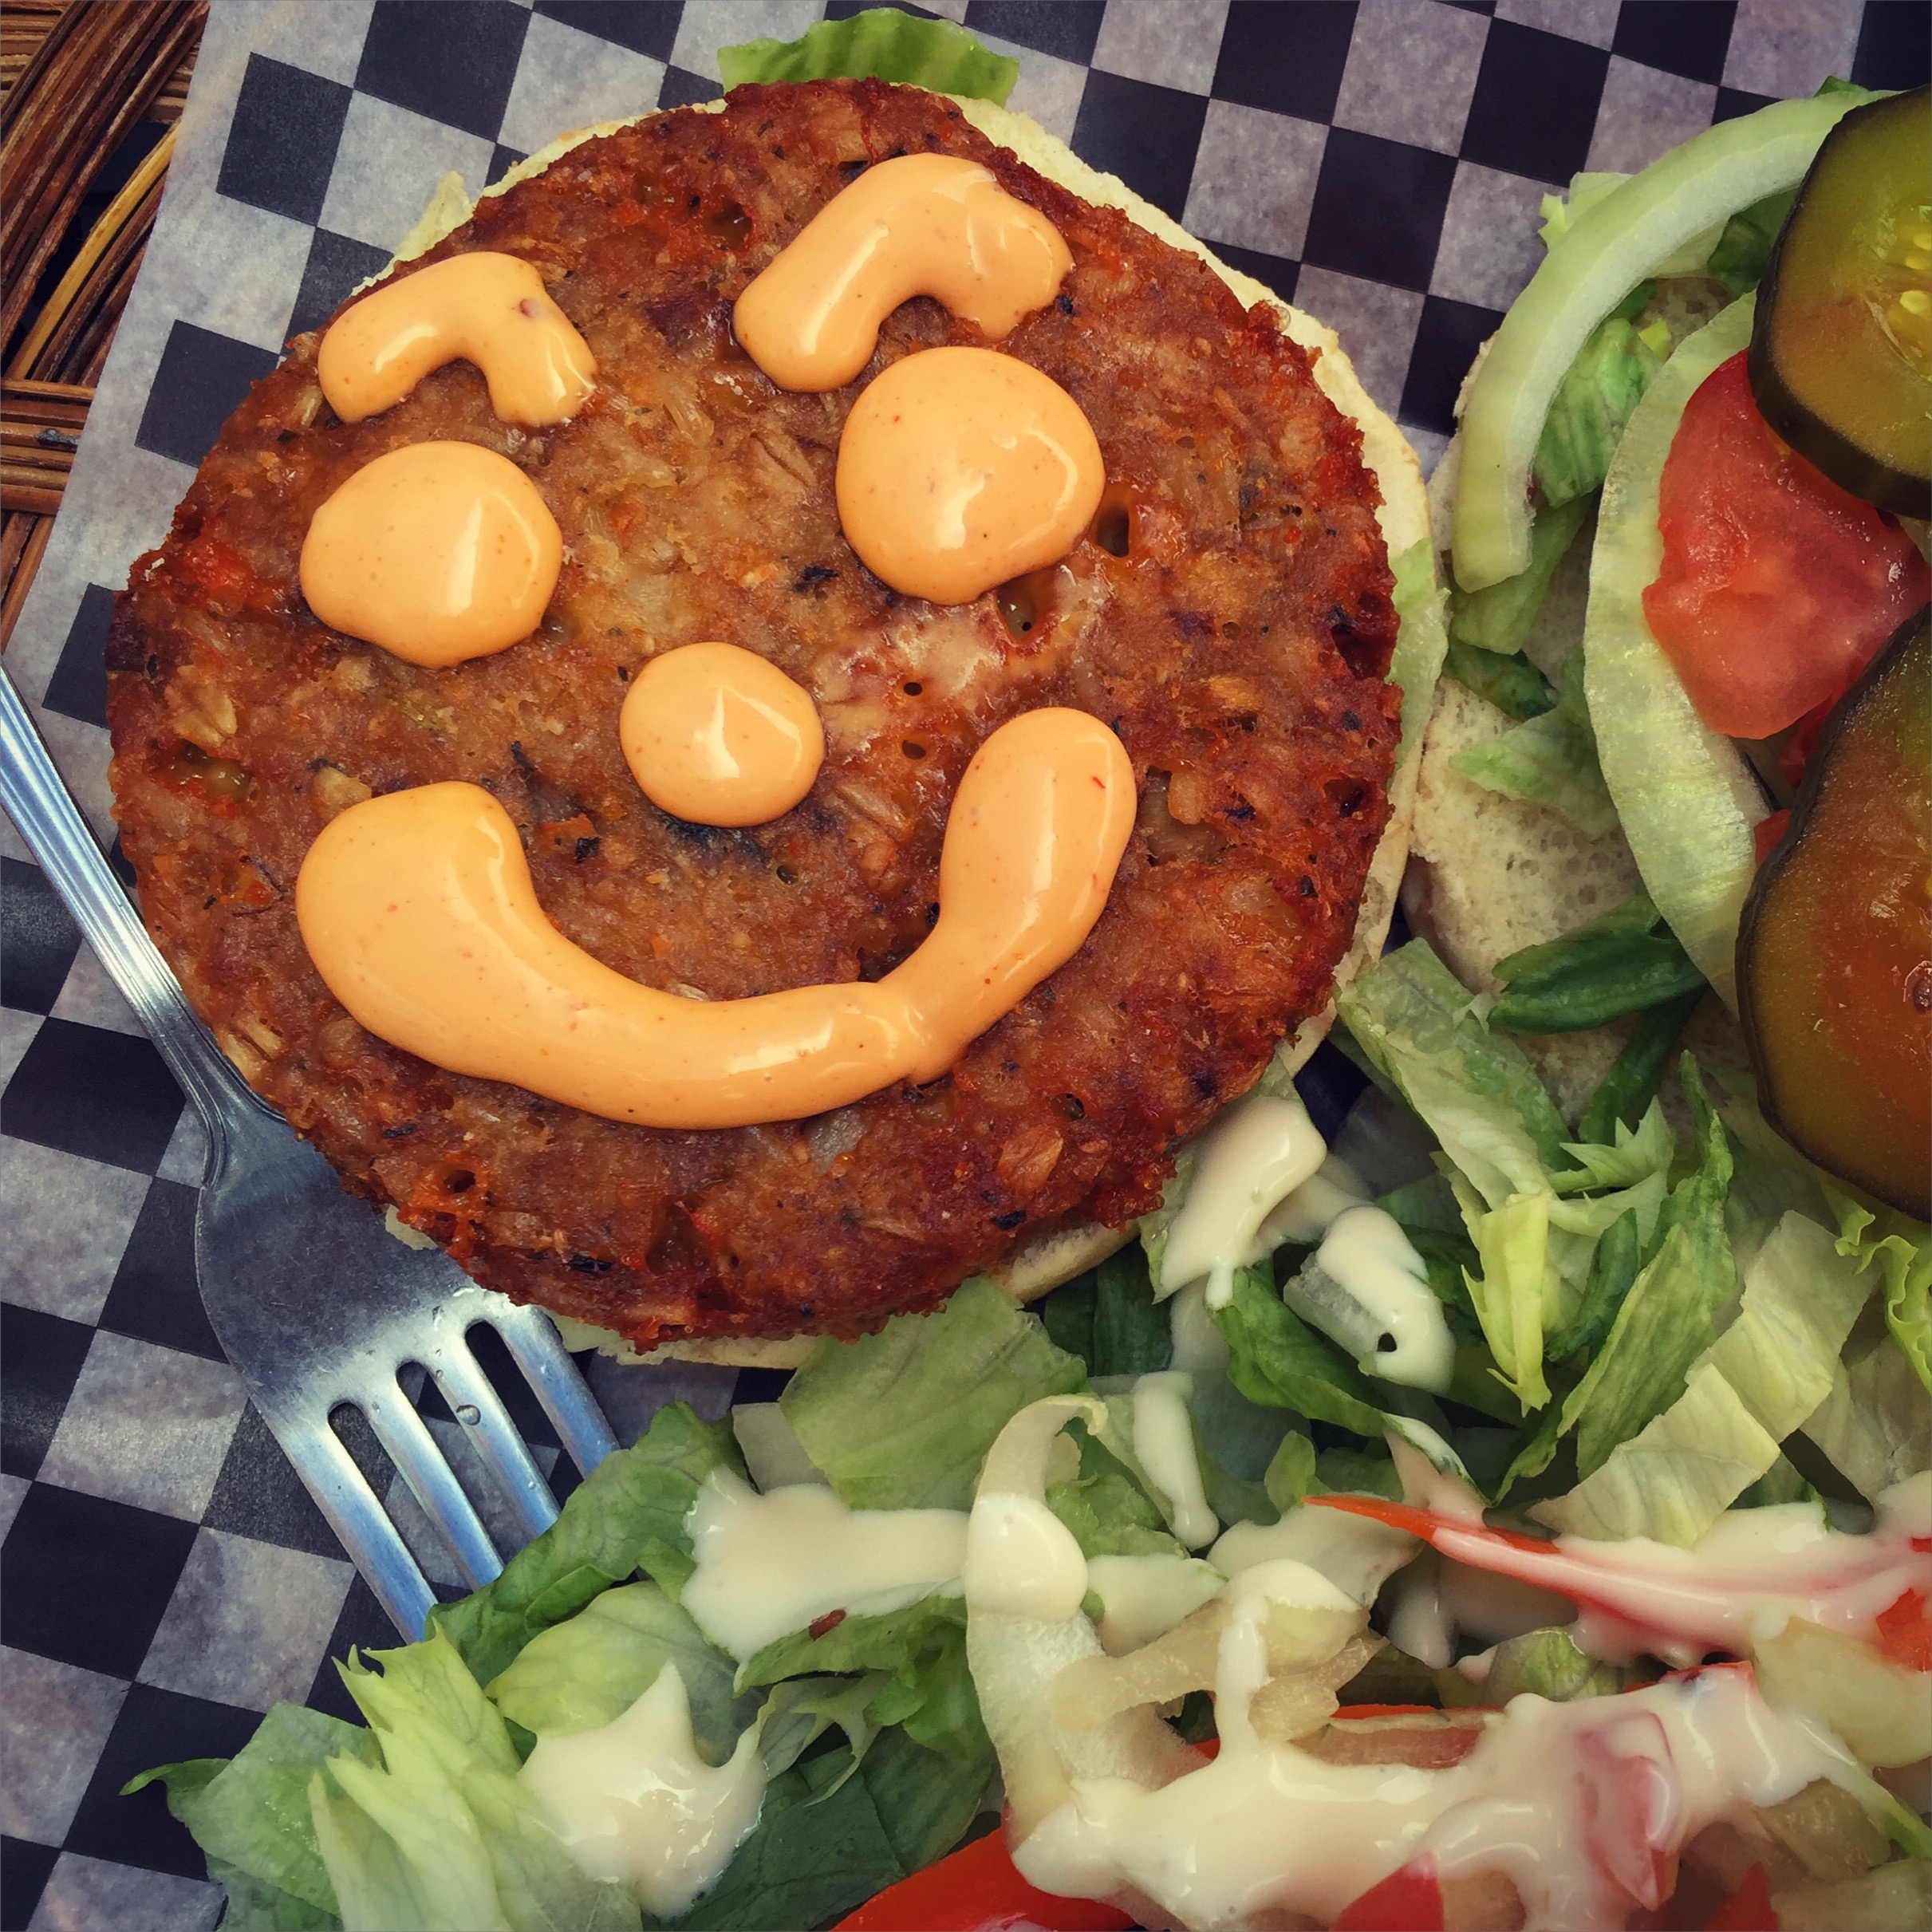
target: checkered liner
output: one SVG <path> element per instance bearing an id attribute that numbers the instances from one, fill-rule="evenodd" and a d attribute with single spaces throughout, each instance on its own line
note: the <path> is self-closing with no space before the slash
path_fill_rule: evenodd
<path id="1" fill-rule="evenodd" d="M 352 1714 L 325 1658 L 392 1634 L 242 1393 L 208 1327 L 193 1283 L 192 1215 L 202 1149 L 199 1122 L 3 821 L 6 845 L 0 1148 L 8 1210 L 0 1638 L 6 1646 L 0 1927 L 207 1927 L 221 1897 L 156 1790 L 124 1801 L 118 1786 L 158 1761 L 232 1753 L 279 1697 Z M 1022 62 L 1014 103 L 1276 290 L 1337 327 L 1367 386 L 1431 461 L 1445 444 L 1463 371 L 1535 264 L 1537 199 L 1580 168 L 1631 168 L 1704 126 L 1839 75 L 1895 87 L 1927 77 L 1927 10 L 1888 0 L 1379 0 L 1303 5 L 1215 0 L 957 0 L 940 9 Z M 144 275 L 122 321 L 50 547 L 7 657 L 84 806 L 108 833 L 103 644 L 112 597 L 250 384 L 389 255 L 445 171 L 478 190 L 563 128 L 714 96 L 717 46 L 857 10 L 806 0 L 216 0 Z M 720 1414 L 733 1395 L 731 1370 L 625 1371 L 593 1363 L 593 1380 L 627 1441 L 673 1394 Z M 558 1455 L 548 1425 L 506 1363 L 505 1393 L 546 1467 Z M 464 1453 L 432 1390 L 422 1406 L 454 1457 Z M 388 1469 L 368 1441 L 352 1445 L 383 1483 Z"/>

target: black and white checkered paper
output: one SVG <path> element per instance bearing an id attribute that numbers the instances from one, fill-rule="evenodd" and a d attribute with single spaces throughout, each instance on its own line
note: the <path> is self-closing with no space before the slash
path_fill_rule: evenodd
<path id="1" fill-rule="evenodd" d="M 158 1761 L 234 1752 L 278 1698 L 346 1710 L 328 1657 L 393 1634 L 241 1391 L 206 1323 L 194 1283 L 191 1236 L 202 1139 L 195 1116 L 5 822 L 0 1162 L 6 1212 L 0 1713 L 0 1926 L 162 1932 L 214 1924 L 222 1895 L 155 1789 L 124 1800 L 121 1783 Z M 1453 398 L 1473 353 L 1535 266 L 1537 200 L 1579 169 L 1630 169 L 1706 125 L 1839 75 L 1887 87 L 1926 78 L 1928 10 L 1914 0 L 952 0 L 937 8 L 1021 61 L 1013 103 L 1278 291 L 1337 328 L 1366 383 L 1432 463 L 1449 437 Z M 475 192 L 562 129 L 716 94 L 716 48 L 857 10 L 791 0 L 215 0 L 156 232 L 106 369 L 52 542 L 6 659 L 87 814 L 110 838 L 102 642 L 131 560 L 155 544 L 223 421 L 282 349 L 385 262 L 446 172 Z M 720 1414 L 733 1393 L 727 1370 L 622 1370 L 596 1363 L 593 1378 L 626 1438 L 672 1393 Z M 555 1438 L 511 1373 L 505 1394 L 546 1465 Z M 424 1412 L 460 1457 L 432 1393 Z M 378 1450 L 357 1448 L 386 1486 Z"/>

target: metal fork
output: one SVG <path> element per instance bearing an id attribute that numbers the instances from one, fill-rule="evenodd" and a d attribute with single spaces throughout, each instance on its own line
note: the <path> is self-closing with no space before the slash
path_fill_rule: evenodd
<path id="1" fill-rule="evenodd" d="M 546 1315 L 475 1286 L 440 1249 L 412 1249 L 391 1236 L 375 1211 L 346 1194 L 325 1161 L 254 1096 L 213 1042 L 124 893 L 61 779 L 10 677 L 0 672 L 0 804 L 18 829 L 204 1122 L 209 1150 L 195 1229 L 198 1281 L 211 1326 L 256 1406 L 385 1610 L 407 1638 L 420 1638 L 435 1595 L 413 1555 L 330 1423 L 331 1411 L 345 1404 L 360 1410 L 473 1588 L 497 1575 L 501 1558 L 475 1508 L 398 1379 L 408 1363 L 425 1368 L 502 1492 L 526 1540 L 554 1521 L 558 1505 L 526 1446 L 467 1343 L 470 1327 L 485 1323 L 503 1339 L 573 1459 L 586 1475 L 615 1445 L 609 1426 Z"/>

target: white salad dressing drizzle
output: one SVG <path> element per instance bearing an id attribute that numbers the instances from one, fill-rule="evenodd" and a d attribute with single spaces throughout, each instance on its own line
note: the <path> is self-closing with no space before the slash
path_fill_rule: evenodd
<path id="1" fill-rule="evenodd" d="M 1164 1295 L 1205 1276 L 1208 1307 L 1224 1307 L 1232 1295 L 1234 1271 L 1248 1264 L 1263 1223 L 1276 1205 L 1319 1169 L 1327 1149 L 1298 1096 L 1251 1094 L 1223 1112 L 1198 1143 L 1197 1162 L 1185 1199 L 1168 1232 L 1157 1289 Z"/>
<path id="2" fill-rule="evenodd" d="M 1350 1164 L 1331 1151 L 1313 1175 L 1283 1198 L 1264 1219 L 1256 1244 L 1267 1253 L 1284 1243 L 1309 1244 L 1319 1241 L 1336 1217 L 1350 1208 L 1369 1203 L 1371 1192 Z"/>
<path id="3" fill-rule="evenodd" d="M 1384 1582 L 1417 1554 L 1417 1540 L 1406 1532 L 1368 1517 L 1302 1506 L 1289 1509 L 1274 1525 L 1240 1523 L 1227 1530 L 1209 1552 L 1208 1562 L 1231 1578 L 1263 1563 L 1291 1559 L 1319 1572 L 1364 1608 L 1373 1604 Z"/>
<path id="4" fill-rule="evenodd" d="M 1440 1394 L 1449 1390 L 1456 1354 L 1441 1304 L 1428 1285 L 1426 1265 L 1393 1216 L 1373 1205 L 1351 1205 L 1335 1216 L 1311 1260 L 1283 1289 L 1283 1298 L 1295 1311 L 1352 1353 L 1363 1373 Z"/>
<path id="5" fill-rule="evenodd" d="M 852 1510 L 829 1488 L 810 1483 L 758 1494 L 732 1472 L 718 1469 L 708 1476 L 685 1520 L 697 1564 L 680 1600 L 708 1638 L 742 1662 L 779 1637 L 803 1629 L 833 1611 L 873 1614 L 900 1608 L 959 1579 L 967 1551 L 967 1516 L 948 1509 Z"/>
<path id="6" fill-rule="evenodd" d="M 1230 1354 L 1228 1345 L 1216 1326 L 1206 1302 L 1205 1279 L 1192 1283 L 1173 1295 L 1169 1300 L 1172 1367 L 1182 1372 L 1212 1377 L 1226 1370 Z"/>
<path id="7" fill-rule="evenodd" d="M 965 1593 L 971 1608 L 1048 1621 L 1068 1618 L 1080 1608 L 1089 1584 L 1086 1561 L 1072 1534 L 1044 1503 L 1033 1497 L 1003 1492 L 982 1493 L 975 1502 L 967 1531 L 964 1576 Z"/>
<path id="8" fill-rule="evenodd" d="M 1795 1725 L 1768 1709 L 1744 1671 L 1719 1669 L 1611 1697 L 1557 1705 L 1529 1695 L 1515 1699 L 1460 1765 L 1439 1770 L 1329 1764 L 1291 1746 L 1260 1743 L 1246 1720 L 1245 1705 L 1266 1677 L 1260 1622 L 1267 1597 L 1241 1598 L 1220 1646 L 1216 1696 L 1222 1746 L 1215 1761 L 1152 1791 L 1122 1777 L 1072 1780 L 1070 1799 L 1047 1816 L 1015 1851 L 1015 1863 L 1034 1885 L 1062 1895 L 1102 1898 L 1132 1886 L 1188 1924 L 1207 1926 L 1249 1922 L 1271 1910 L 1303 1912 L 1327 1923 L 1362 1892 L 1426 1850 L 1445 1878 L 1502 1870 L 1523 1896 L 1528 1927 L 1583 1932 L 1624 1926 L 1658 1867 L 1651 1851 L 1670 1855 L 1707 1824 L 1742 1804 L 1775 1804 L 1827 1772 L 1826 1756 Z M 1600 1807 L 1603 1790 L 1622 1790 L 1646 1802 Z"/>
<path id="9" fill-rule="evenodd" d="M 1132 1397 L 1134 1452 L 1149 1477 L 1169 1500 L 1173 1533 L 1189 1549 L 1197 1549 L 1214 1540 L 1220 1526 L 1205 1496 L 1190 1407 L 1193 1386 L 1191 1374 L 1170 1370 L 1141 1375 L 1135 1382 Z"/>
<path id="10" fill-rule="evenodd" d="M 595 1730 L 539 1740 L 520 1774 L 543 1808 L 549 1823 L 578 1866 L 595 1880 L 625 1883 L 653 1915 L 680 1914 L 720 1876 L 736 1848 L 756 1825 L 766 1782 L 755 1727 L 743 1734 L 727 1764 L 713 1768 L 699 1755 L 693 1737 L 688 1695 L 677 1666 L 666 1663 L 648 1690 L 618 1718 Z"/>
<path id="11" fill-rule="evenodd" d="M 1102 1599 L 1104 1611 L 1095 1627 L 1102 1647 L 1115 1656 L 1141 1647 L 1175 1626 L 1201 1604 L 1218 1594 L 1227 1579 L 1222 1571 L 1207 1561 L 1168 1555 L 1095 1556 L 1086 1559 L 1088 1587 Z"/>

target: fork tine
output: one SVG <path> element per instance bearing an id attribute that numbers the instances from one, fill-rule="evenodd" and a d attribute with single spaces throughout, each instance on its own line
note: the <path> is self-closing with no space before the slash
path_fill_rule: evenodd
<path id="1" fill-rule="evenodd" d="M 478 1513 L 459 1485 L 443 1453 L 398 1384 L 392 1391 L 365 1392 L 349 1398 L 363 1410 L 383 1447 L 428 1518 L 442 1533 L 470 1587 L 479 1588 L 501 1572 L 501 1562 Z"/>
<path id="2" fill-rule="evenodd" d="M 555 1500 L 503 1404 L 463 1339 L 453 1335 L 428 1355 L 425 1363 L 469 1441 L 489 1469 L 511 1508 L 526 1540 L 540 1534 L 555 1520 L 558 1512 Z"/>
<path id="3" fill-rule="evenodd" d="M 617 1446 L 608 1424 L 550 1319 L 534 1307 L 515 1307 L 494 1295 L 475 1315 L 496 1329 L 532 1387 L 565 1447 L 583 1474 L 587 1475 Z"/>
<path id="4" fill-rule="evenodd" d="M 274 1430 L 325 1517 L 400 1632 L 411 1642 L 422 1638 L 428 1612 L 436 1602 L 434 1593 L 404 1540 L 355 1462 L 324 1416 L 318 1421 L 288 1419 Z"/>

